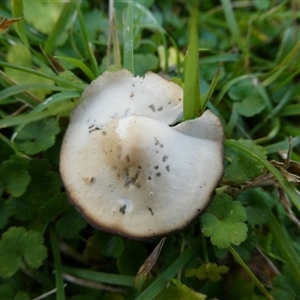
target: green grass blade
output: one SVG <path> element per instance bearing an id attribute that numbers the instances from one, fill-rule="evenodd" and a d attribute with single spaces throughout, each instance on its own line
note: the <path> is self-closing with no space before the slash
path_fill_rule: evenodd
<path id="1" fill-rule="evenodd" d="M 86 49 L 87 49 L 88 53 L 89 60 L 91 65 L 91 69 L 95 77 L 98 77 L 99 73 L 98 65 L 93 51 L 92 43 L 90 42 L 86 26 L 85 25 L 85 21 L 82 15 L 80 7 L 78 3 L 76 2 L 75 2 L 78 15 L 78 17 L 82 33 Z"/>
<path id="2" fill-rule="evenodd" d="M 200 65 L 214 63 L 235 62 L 239 59 L 239 55 L 235 54 L 228 54 L 226 53 L 224 54 L 213 55 L 205 57 L 200 57 Z"/>
<path id="3" fill-rule="evenodd" d="M 259 73 L 254 73 L 252 74 L 248 74 L 237 77 L 232 79 L 225 84 L 224 85 L 217 96 L 214 102 L 216 107 L 217 106 L 223 98 L 224 96 L 229 90 L 233 85 L 242 80 L 247 79 L 252 79 L 256 77 L 263 75 Z"/>
<path id="4" fill-rule="evenodd" d="M 240 49 L 244 52 L 245 47 L 244 44 L 243 40 L 240 34 L 239 28 L 236 20 L 232 6 L 232 4 L 230 0 L 221 0 L 222 5 L 227 23 L 230 31 L 233 37 L 233 38 Z"/>
<path id="5" fill-rule="evenodd" d="M 264 148 L 267 154 L 278 153 L 278 151 L 287 151 L 289 147 L 289 140 L 287 139 L 283 141 L 282 141 L 272 144 L 265 146 Z M 295 136 L 292 140 L 292 144 L 294 147 L 299 145 L 300 143 L 300 136 L 296 137 Z"/>
<path id="6" fill-rule="evenodd" d="M 17 85 L 9 87 L 5 89 L 0 92 L 0 105 L 1 103 L 1 102 L 14 95 L 16 95 L 20 93 L 25 92 L 32 89 L 46 90 L 59 91 L 69 91 L 70 89 L 53 85 L 43 84 L 20 84 L 22 85 Z"/>
<path id="7" fill-rule="evenodd" d="M 58 241 L 53 228 L 51 228 L 50 231 L 50 236 L 52 252 L 53 257 L 54 261 L 55 273 L 56 293 L 56 299 L 59 300 L 65 300 L 64 285 L 62 274 L 62 269 L 60 253 L 58 243 Z"/>
<path id="8" fill-rule="evenodd" d="M 114 67 L 119 70 L 123 68 L 122 67 L 120 49 L 119 39 L 117 26 L 116 13 L 114 6 L 114 2 L 115 1 L 111 0 L 109 2 L 109 28 L 107 46 L 107 54 L 106 52 L 107 58 L 107 69 L 111 68 L 110 67 L 110 57 L 111 45 L 112 43 L 113 53 L 114 63 Z"/>
<path id="9" fill-rule="evenodd" d="M 136 298 L 135 300 L 151 300 L 155 298 L 167 284 L 179 271 L 189 260 L 193 255 L 196 251 L 197 246 L 193 248 L 189 249 L 188 249 L 183 252 L 155 281 Z"/>
<path id="10" fill-rule="evenodd" d="M 22 156 L 22 153 L 19 152 L 17 148 L 13 142 L 0 132 L 0 140 L 1 140 L 13 150 L 16 155 L 18 155 Z"/>
<path id="11" fill-rule="evenodd" d="M 277 117 L 275 117 L 274 119 L 273 117 L 271 124 L 270 128 L 271 128 L 267 135 L 254 140 L 252 141 L 257 144 L 265 143 L 271 140 L 276 137 L 280 130 L 281 126 L 281 119 Z"/>
<path id="12" fill-rule="evenodd" d="M 57 84 L 61 84 L 69 87 L 76 90 L 83 91 L 84 87 L 84 86 L 77 83 L 77 84 L 60 78 L 56 76 L 51 75 L 41 72 L 35 70 L 27 67 L 24 67 L 19 65 L 3 62 L 5 61 L 0 61 L 0 66 L 9 68 L 21 71 L 27 73 L 33 74 L 41 77 L 49 79 L 57 83 Z"/>
<path id="13" fill-rule="evenodd" d="M 59 39 L 61 35 L 65 30 L 65 28 L 67 25 L 70 17 L 73 12 L 74 12 L 75 8 L 76 2 L 71 1 L 65 3 L 63 8 L 57 21 L 49 35 L 44 45 L 44 47 L 45 53 L 49 55 L 53 53 L 57 46 L 57 42 Z"/>
<path id="14" fill-rule="evenodd" d="M 134 47 L 133 28 L 133 4 L 132 0 L 128 0 L 128 4 L 127 11 L 126 19 L 123 37 L 124 35 L 124 42 L 123 40 L 124 46 L 124 50 L 123 67 L 133 73 L 134 73 L 134 59 L 133 55 L 134 51 Z"/>
<path id="15" fill-rule="evenodd" d="M 261 83 L 263 87 L 266 87 L 273 83 L 283 72 L 284 71 L 286 70 L 286 66 L 283 67 L 277 71 L 273 73 L 269 76 Z"/>
<path id="16" fill-rule="evenodd" d="M 19 125 L 24 125 L 28 123 L 34 122 L 45 118 L 59 114 L 69 112 L 73 107 L 74 109 L 74 104 L 70 102 L 68 102 L 56 107 L 50 107 L 52 108 L 46 111 L 32 112 L 31 112 L 27 114 L 20 115 L 4 119 L 0 119 L 0 128 L 6 128 Z"/>
<path id="17" fill-rule="evenodd" d="M 48 107 L 54 104 L 68 99 L 78 98 L 82 95 L 81 94 L 80 92 L 62 92 L 51 96 L 46 99 L 41 103 L 36 106 L 32 111 L 33 112 L 38 112 L 42 111 Z"/>
<path id="18" fill-rule="evenodd" d="M 299 117 L 300 113 L 300 103 L 296 104 L 287 105 L 285 108 L 283 108 L 280 114 L 282 116 L 294 116 L 298 115 Z"/>
<path id="19" fill-rule="evenodd" d="M 193 119 L 197 117 L 202 114 L 202 106 L 200 100 L 200 85 L 199 78 L 198 39 L 197 31 L 198 31 L 197 23 L 198 15 L 198 11 L 195 6 L 195 8 L 191 10 L 189 29 L 189 47 L 185 58 L 184 71 L 184 96 L 183 103 L 184 115 L 184 119 L 187 120 Z"/>
<path id="20" fill-rule="evenodd" d="M 216 108 L 212 102 L 208 102 L 207 105 L 207 106 L 220 120 L 224 128 L 226 123 L 224 117 L 221 113 L 219 109 Z"/>
<path id="21" fill-rule="evenodd" d="M 296 252 L 292 244 L 291 240 L 283 229 L 283 225 L 278 223 L 277 219 L 275 218 L 274 214 L 270 213 L 270 219 L 267 225 L 272 234 L 274 240 L 282 255 L 284 260 L 292 274 L 296 282 L 300 283 L 300 258 Z"/>
<path id="22" fill-rule="evenodd" d="M 230 247 L 229 250 L 232 254 L 238 263 L 241 265 L 248 275 L 260 290 L 266 297 L 267 299 L 272 300 L 273 300 L 272 296 L 270 295 L 264 286 L 253 273 L 247 265 L 242 259 L 239 255 L 234 249 L 233 247 Z"/>
<path id="23" fill-rule="evenodd" d="M 278 115 L 282 109 L 286 106 L 289 101 L 291 100 L 294 89 L 292 86 L 291 88 L 287 90 L 287 91 L 283 96 L 275 108 L 270 111 L 269 112 L 267 116 L 255 126 L 254 127 L 250 132 L 250 134 L 254 134 L 256 132 L 261 128 L 268 122 Z"/>
<path id="24" fill-rule="evenodd" d="M 208 91 L 207 92 L 205 96 L 201 102 L 202 111 L 204 111 L 211 96 L 217 84 L 220 74 L 220 68 L 216 73 L 213 79 Z"/>
<path id="25" fill-rule="evenodd" d="M 70 274 L 77 277 L 89 280 L 92 280 L 96 282 L 110 284 L 121 286 L 134 287 L 134 276 L 131 276 L 115 274 L 106 273 L 93 271 L 85 269 L 73 268 L 74 267 L 63 266 L 63 272 L 66 273 Z"/>
<path id="26" fill-rule="evenodd" d="M 239 143 L 238 143 L 234 140 L 226 140 L 225 144 L 229 146 L 234 147 L 255 159 L 265 166 L 266 169 L 272 173 L 275 178 L 284 190 L 288 196 L 291 201 L 295 206 L 298 210 L 300 213 L 300 197 L 291 183 L 289 183 L 282 173 L 277 169 L 268 161 L 262 157 L 254 153 L 250 150 L 244 147 Z"/>
<path id="27" fill-rule="evenodd" d="M 224 132 L 226 137 L 230 137 L 231 136 L 233 131 L 236 126 L 240 116 L 239 115 L 236 109 L 236 103 L 233 103 L 233 105 L 230 117 L 227 123 L 224 128 Z"/>
<path id="28" fill-rule="evenodd" d="M 90 69 L 81 61 L 77 59 L 68 57 L 60 56 L 55 56 L 57 59 L 72 63 L 74 65 L 81 69 L 88 77 L 90 80 L 94 80 L 96 77 Z"/>
<path id="29" fill-rule="evenodd" d="M 284 68 L 291 63 L 293 63 L 294 57 L 294 56 L 298 55 L 300 47 L 300 41 L 297 42 L 297 43 L 292 49 L 283 59 L 280 63 L 276 65 L 276 67 L 270 72 L 272 73 L 277 71 L 283 68 Z"/>
<path id="30" fill-rule="evenodd" d="M 276 84 L 276 90 L 278 90 L 284 86 L 288 84 L 294 80 L 300 72 L 300 65 L 294 72 L 290 73 L 285 73 L 284 75 L 286 76 L 281 76 L 280 81 L 277 81 Z"/>
<path id="31" fill-rule="evenodd" d="M 266 89 L 260 84 L 261 83 L 257 81 L 257 83 L 255 87 L 257 91 L 260 95 L 264 101 L 265 105 L 266 103 L 266 108 L 268 112 L 271 112 L 273 108 L 272 102 L 267 92 L 266 93 Z"/>
<path id="32" fill-rule="evenodd" d="M 21 18 L 23 19 L 19 21 L 14 24 L 15 28 L 16 31 L 21 40 L 25 45 L 29 47 L 29 44 L 26 33 L 24 17 L 23 10 L 23 0 L 13 0 L 11 1 L 12 9 L 12 14 L 14 18 Z"/>
<path id="33" fill-rule="evenodd" d="M 166 31 L 160 24 L 157 19 L 151 11 L 142 4 L 140 3 L 144 3 L 142 1 L 136 2 L 138 1 L 132 1 L 133 5 L 139 12 L 140 13 L 144 14 L 149 21 L 149 23 L 147 22 L 146 24 L 142 23 L 141 26 L 144 26 L 150 28 L 150 27 L 154 30 L 164 34 L 166 33 Z"/>

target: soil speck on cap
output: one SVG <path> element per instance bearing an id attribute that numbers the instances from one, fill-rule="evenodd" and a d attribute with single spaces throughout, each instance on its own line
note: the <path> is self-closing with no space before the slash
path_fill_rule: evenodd
<path id="1" fill-rule="evenodd" d="M 149 108 L 154 112 L 156 111 L 155 107 L 152 103 L 150 106 L 149 104 Z"/>
<path id="2" fill-rule="evenodd" d="M 148 209 L 153 217 L 154 214 L 152 208 L 148 207 Z"/>
<path id="3" fill-rule="evenodd" d="M 127 205 L 123 205 L 125 206 L 120 207 L 119 212 L 121 212 L 124 216 Z"/>
<path id="4" fill-rule="evenodd" d="M 90 133 L 94 131 L 100 130 L 100 128 L 99 127 L 95 127 L 93 126 L 95 125 L 89 127 L 89 133 Z"/>

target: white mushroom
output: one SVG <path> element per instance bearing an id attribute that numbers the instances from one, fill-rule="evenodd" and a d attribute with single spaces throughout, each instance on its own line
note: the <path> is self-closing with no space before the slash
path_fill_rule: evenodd
<path id="1" fill-rule="evenodd" d="M 136 239 L 147 239 L 159 236 L 164 236 L 185 227 L 209 205 L 213 191 L 223 175 L 223 130 L 219 120 L 209 109 L 199 118 L 170 127 L 182 112 L 182 102 L 183 92 L 181 87 L 152 73 L 147 73 L 144 78 L 134 76 L 125 70 L 110 73 L 106 72 L 88 86 L 82 96 L 83 100 L 71 114 L 70 123 L 64 138 L 60 158 L 60 171 L 69 199 L 88 221 L 95 227 L 118 235 Z"/>

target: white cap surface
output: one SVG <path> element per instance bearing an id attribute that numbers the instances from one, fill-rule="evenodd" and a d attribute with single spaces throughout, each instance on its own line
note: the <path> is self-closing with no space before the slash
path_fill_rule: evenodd
<path id="1" fill-rule="evenodd" d="M 206 111 L 200 118 L 182 123 L 174 127 L 169 127 L 182 111 L 182 102 L 183 92 L 181 87 L 152 73 L 147 73 L 144 78 L 134 77 L 130 72 L 124 70 L 103 74 L 88 87 L 83 94 L 83 101 L 72 113 L 69 126 L 63 141 L 60 160 L 60 171 L 69 199 L 83 215 L 94 227 L 119 235 L 135 239 L 147 239 L 159 236 L 164 236 L 185 227 L 209 205 L 212 193 L 223 175 L 223 130 L 219 120 L 211 111 Z"/>

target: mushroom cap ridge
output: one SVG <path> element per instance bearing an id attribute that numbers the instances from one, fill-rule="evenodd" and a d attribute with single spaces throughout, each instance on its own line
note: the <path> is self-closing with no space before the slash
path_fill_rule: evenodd
<path id="1" fill-rule="evenodd" d="M 167 81 L 153 73 L 147 73 L 145 78 L 134 77 L 130 72 L 124 70 L 116 72 L 103 74 L 86 89 L 83 95 L 83 102 L 77 106 L 71 116 L 70 123 L 64 138 L 61 152 L 60 171 L 69 199 L 88 221 L 96 228 L 129 238 L 143 240 L 166 235 L 184 228 L 208 206 L 214 189 L 223 175 L 223 130 L 219 120 L 211 111 L 206 111 L 200 118 L 182 123 L 173 127 L 169 126 L 182 111 L 182 89 L 175 84 Z"/>

